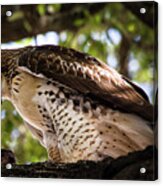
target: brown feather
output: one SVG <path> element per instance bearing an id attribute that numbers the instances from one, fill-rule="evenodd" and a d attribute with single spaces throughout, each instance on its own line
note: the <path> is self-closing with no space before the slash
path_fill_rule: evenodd
<path id="1" fill-rule="evenodd" d="M 17 63 L 18 66 L 24 67 L 33 74 L 37 76 L 42 74 L 43 76 L 59 82 L 69 87 L 89 96 L 93 99 L 100 100 L 103 104 L 107 105 L 112 108 L 121 110 L 125 112 L 134 113 L 140 116 L 149 121 L 153 121 L 153 107 L 149 102 L 147 97 L 143 90 L 137 86 L 129 80 L 122 76 L 113 69 L 109 67 L 95 58 L 83 53 L 76 51 L 72 49 L 68 49 L 63 47 L 46 45 L 45 46 L 33 47 L 27 47 L 21 50 Z M 3 55 L 4 50 L 2 50 Z"/>

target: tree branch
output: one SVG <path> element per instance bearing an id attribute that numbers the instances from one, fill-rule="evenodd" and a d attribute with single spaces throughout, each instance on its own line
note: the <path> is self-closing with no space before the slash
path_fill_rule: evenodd
<path id="1" fill-rule="evenodd" d="M 130 39 L 126 36 L 123 34 L 122 33 L 122 38 L 118 54 L 119 54 L 119 64 L 120 68 L 119 72 L 124 75 L 124 76 L 129 77 L 128 66 L 128 61 L 129 63 L 128 59 L 130 47 Z"/>
<path id="2" fill-rule="evenodd" d="M 29 165 L 20 165 L 12 164 L 12 169 L 6 169 L 5 165 L 2 166 L 2 177 L 25 177 L 58 178 L 63 178 L 86 179 L 107 179 L 130 180 L 153 180 L 157 179 L 157 150 L 153 147 L 149 147 L 143 151 L 131 153 L 127 156 L 118 158 L 119 159 L 114 160 L 110 158 L 106 158 L 106 159 L 100 162 L 86 161 L 80 161 L 76 163 L 62 164 L 54 164 L 46 162 L 42 163 L 33 163 Z M 140 173 L 140 168 L 146 168 L 146 173 Z"/>
<path id="3" fill-rule="evenodd" d="M 65 4 L 61 5 L 61 8 L 59 12 L 49 13 L 47 12 L 43 15 L 39 15 L 38 11 L 37 10 L 37 5 L 16 5 L 12 6 L 12 5 L 8 6 L 6 5 L 2 6 L 2 43 L 5 43 L 10 41 L 14 41 L 22 39 L 26 37 L 31 37 L 48 32 L 49 31 L 61 32 L 62 31 L 69 30 L 75 33 L 78 29 L 86 23 L 87 15 L 88 17 L 87 12 L 89 12 L 90 16 L 92 16 L 102 10 L 107 4 L 108 3 L 99 3 L 93 4 L 89 3 L 91 4 L 71 4 L 71 7 L 69 4 Z M 10 10 L 13 12 L 13 16 L 17 11 L 17 18 L 8 18 L 6 15 L 6 11 L 7 11 Z M 86 20 L 81 22 L 84 24 L 79 25 L 75 24 L 76 20 L 79 20 L 77 19 L 84 20 Z"/>

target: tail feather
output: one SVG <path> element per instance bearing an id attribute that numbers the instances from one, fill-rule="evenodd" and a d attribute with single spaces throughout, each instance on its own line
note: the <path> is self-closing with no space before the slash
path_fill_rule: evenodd
<path id="1" fill-rule="evenodd" d="M 96 127 L 97 127 L 102 139 L 104 145 L 101 148 L 101 152 L 103 149 L 103 154 L 108 155 L 114 158 L 118 158 L 117 157 L 126 155 L 130 152 L 142 150 L 151 145 L 154 144 L 153 132 L 148 125 L 148 122 L 137 116 L 136 115 L 121 113 L 117 111 L 111 114 L 109 112 L 107 115 L 100 118 L 99 122 Z"/>

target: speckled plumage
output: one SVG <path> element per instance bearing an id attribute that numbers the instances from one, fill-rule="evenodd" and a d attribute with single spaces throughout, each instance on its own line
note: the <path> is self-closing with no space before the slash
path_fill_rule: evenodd
<path id="1" fill-rule="evenodd" d="M 149 112 L 152 110 L 152 106 L 150 105 L 144 92 L 138 87 L 124 78 L 119 74 L 94 58 L 78 52 L 64 48 L 55 46 L 44 46 L 42 47 L 29 47 L 13 51 L 7 50 L 2 51 L 2 93 L 3 97 L 9 99 L 14 105 L 22 117 L 26 122 L 28 127 L 34 135 L 47 150 L 50 159 L 57 162 L 75 162 L 79 160 L 102 160 L 104 157 L 109 156 L 116 158 L 120 156 L 126 155 L 130 152 L 143 149 L 153 143 L 153 131 L 148 127 L 148 122 L 152 117 Z M 127 107 L 133 105 L 131 108 Z"/>

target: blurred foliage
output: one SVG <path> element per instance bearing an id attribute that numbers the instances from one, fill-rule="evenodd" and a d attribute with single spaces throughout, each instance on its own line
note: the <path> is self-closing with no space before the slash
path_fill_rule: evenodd
<path id="1" fill-rule="evenodd" d="M 34 139 L 29 131 L 25 126 L 23 122 L 23 121 L 14 108 L 11 104 L 11 103 L 7 101 L 3 101 L 1 111 L 1 138 L 2 148 L 8 149 L 12 150 L 15 154 L 17 159 L 17 163 L 28 163 L 32 162 L 45 161 L 47 158 L 47 154 L 45 149 L 40 145 L 38 141 Z"/>
<path id="2" fill-rule="evenodd" d="M 84 19 L 77 19 L 72 23 L 79 28 L 75 33 L 68 31 L 64 31 L 59 33 L 55 33 L 57 36 L 57 44 L 64 46 L 73 48 L 90 54 L 109 64 L 111 66 L 118 70 L 120 70 L 119 58 L 121 57 L 119 50 L 121 46 L 122 37 L 127 38 L 130 46 L 128 53 L 128 69 L 130 78 L 139 84 L 149 85 L 147 90 L 152 101 L 154 76 L 153 72 L 154 70 L 154 50 L 153 52 L 154 44 L 154 31 L 145 24 L 129 11 L 120 3 L 109 3 L 104 9 L 93 16 L 88 11 L 84 11 L 85 17 Z M 1 113 L 2 117 L 2 148 L 8 148 L 14 151 L 16 155 L 18 163 L 43 161 L 46 160 L 47 156 L 46 150 L 32 137 L 30 133 L 25 127 L 22 120 L 9 101 L 4 101 L 2 105 L 2 109 Z M 37 8 L 38 14 L 42 16 L 46 14 L 50 14 L 61 11 L 63 5 L 59 4 L 52 5 L 38 5 Z M 26 46 L 32 44 L 34 40 L 38 44 L 40 40 L 36 37 L 34 38 L 27 38 L 16 42 L 13 44 Z M 19 12 L 15 12 L 10 19 L 13 21 L 23 15 Z M 32 29 L 25 21 L 26 27 L 28 30 Z M 47 38 L 47 33 L 45 36 L 45 41 Z"/>

